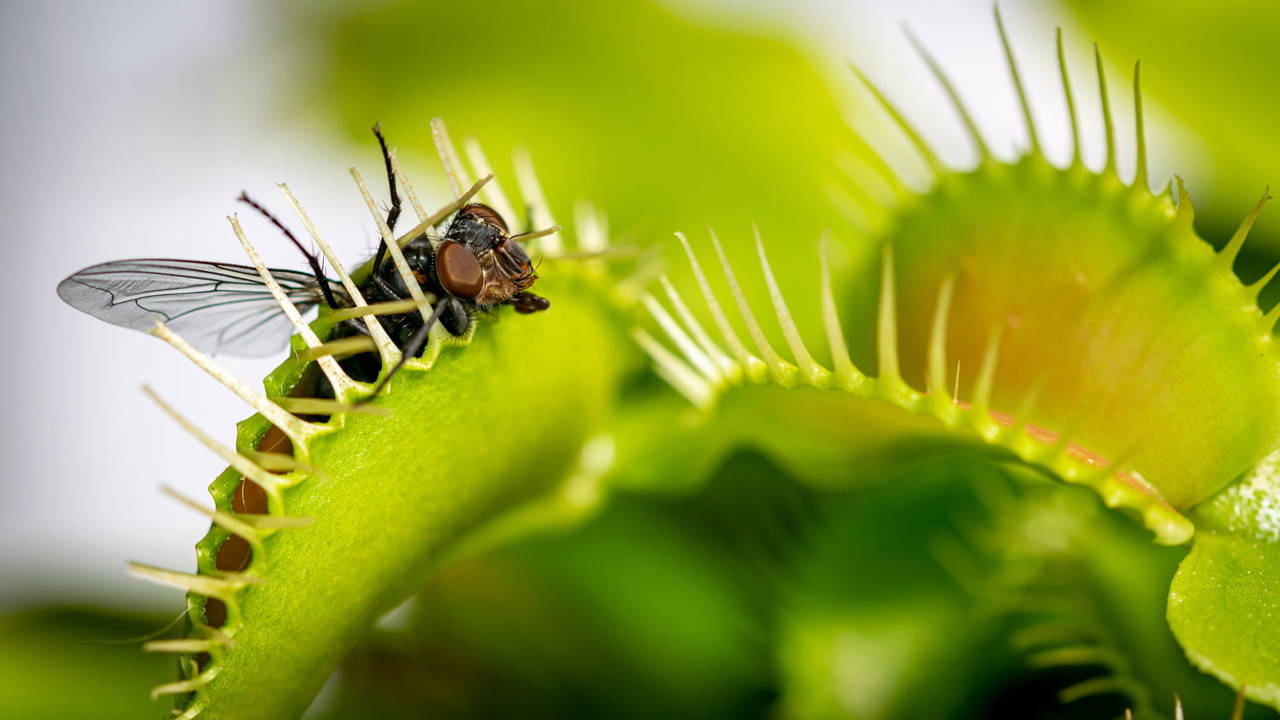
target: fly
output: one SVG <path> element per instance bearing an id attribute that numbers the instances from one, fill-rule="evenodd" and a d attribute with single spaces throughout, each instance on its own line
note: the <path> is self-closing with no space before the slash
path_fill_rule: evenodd
<path id="1" fill-rule="evenodd" d="M 272 354 L 282 348 L 294 330 L 255 268 L 238 264 L 172 259 L 132 259 L 93 265 L 69 276 L 58 285 L 58 295 L 71 306 L 114 325 L 144 331 L 152 329 L 157 316 L 201 351 L 253 357 Z M 465 333 L 475 313 L 508 304 L 523 315 L 548 309 L 549 301 L 528 291 L 538 277 L 529 256 L 497 211 L 475 202 L 459 209 L 442 238 L 435 240 L 424 233 L 404 244 L 403 252 L 409 268 L 423 295 L 435 295 L 432 314 L 425 320 L 416 312 L 380 316 L 379 321 L 402 352 L 402 358 L 375 389 L 375 396 L 408 358 L 420 356 L 428 341 L 430 328 L 439 321 L 454 336 Z M 318 253 L 307 249 L 275 216 L 242 192 L 238 200 L 251 206 L 278 228 L 307 259 L 309 271 L 274 269 L 268 270 L 302 314 L 323 304 L 334 310 L 355 305 L 341 284 L 325 276 Z M 411 295 L 399 270 L 386 257 L 386 243 L 381 240 L 368 277 L 358 288 L 370 303 L 409 299 Z M 392 198 L 385 223 L 393 231 L 401 209 L 389 151 L 378 124 L 373 129 L 381 147 Z M 382 367 L 367 353 L 344 359 L 343 366 L 355 380 L 373 383 Z M 347 319 L 334 327 L 332 339 L 369 333 L 362 321 Z"/>

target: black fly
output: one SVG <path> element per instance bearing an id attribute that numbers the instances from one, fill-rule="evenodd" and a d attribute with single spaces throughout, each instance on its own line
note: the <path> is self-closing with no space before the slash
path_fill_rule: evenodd
<path id="1" fill-rule="evenodd" d="M 147 332 L 159 317 L 194 346 L 208 353 L 224 352 L 244 356 L 264 356 L 279 350 L 294 330 L 254 267 L 227 263 L 163 259 L 135 259 L 90 266 L 64 279 L 56 288 L 60 297 L 73 307 L 115 325 Z M 404 244 L 403 254 L 422 293 L 435 297 L 432 314 L 425 320 L 416 312 L 380 316 L 379 321 L 406 358 L 419 356 L 426 345 L 431 327 L 438 321 L 454 336 L 467 331 L 473 312 L 508 304 L 523 315 L 548 309 L 549 301 L 527 291 L 537 278 L 528 255 L 496 210 L 475 202 L 460 208 L 443 237 L 435 241 L 424 233 Z M 269 271 L 301 313 L 323 304 L 335 310 L 354 306 L 343 285 L 325 276 L 318 254 L 307 249 L 284 225 L 262 206 L 243 193 L 239 198 L 271 221 L 306 257 L 311 271 L 273 269 Z M 387 258 L 384 240 L 375 255 L 368 278 L 358 288 L 369 303 L 409 299 L 411 295 L 398 269 Z M 367 353 L 348 358 L 341 363 L 354 380 L 373 383 L 382 367 L 376 358 Z M 377 124 L 374 128 L 385 162 L 391 197 L 386 223 L 393 231 L 401 210 L 389 150 Z M 360 320 L 345 320 L 333 328 L 332 339 L 368 333 L 367 327 Z M 404 359 L 383 378 L 377 392 L 403 364 Z"/>

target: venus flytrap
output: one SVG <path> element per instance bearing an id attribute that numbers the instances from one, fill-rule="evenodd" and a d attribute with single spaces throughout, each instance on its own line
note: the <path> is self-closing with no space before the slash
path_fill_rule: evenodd
<path id="1" fill-rule="evenodd" d="M 348 274 L 288 187 L 280 188 L 354 302 L 351 310 L 325 311 L 310 326 L 266 269 L 234 216 L 232 230 L 297 332 L 289 358 L 264 380 L 264 394 L 250 388 L 161 322 L 152 331 L 249 404 L 258 413 L 239 424 L 235 448 L 220 444 L 147 388 L 159 407 L 231 466 L 210 485 L 214 508 L 174 495 L 180 502 L 211 517 L 211 530 L 197 545 L 197 572 L 181 572 L 134 564 L 135 575 L 187 590 L 187 636 L 149 642 L 146 651 L 177 654 L 182 677 L 154 688 L 152 696 L 175 695 L 178 718 L 276 718 L 300 716 L 346 650 L 378 617 L 411 595 L 436 568 L 458 553 L 470 552 L 529 529 L 572 520 L 589 511 L 603 495 L 597 481 L 612 463 L 611 441 L 599 435 L 628 346 L 603 276 L 561 262 L 538 283 L 556 305 L 553 311 L 525 317 L 482 315 L 457 339 L 437 324 L 421 357 L 411 358 L 380 395 L 361 405 L 374 386 L 351 379 L 336 360 L 345 353 L 376 350 L 385 373 L 402 355 L 374 315 L 419 310 L 426 318 L 435 299 L 422 296 L 400 249 L 402 243 L 434 228 L 476 194 L 494 207 L 510 208 L 477 146 L 468 144 L 468 155 L 483 178 L 472 185 L 438 120 L 433 125 L 456 201 L 428 214 L 392 156 L 393 171 L 420 222 L 401 238 L 393 237 L 357 170 L 351 172 L 412 295 L 406 301 L 368 305 L 358 289 L 367 266 Z M 326 343 L 322 339 L 340 316 L 362 317 L 370 336 Z M 519 172 L 524 197 L 546 227 L 553 224 L 526 161 Z M 538 251 L 552 258 L 563 248 L 554 227 L 534 237 Z M 334 398 L 312 397 L 320 374 L 333 390 Z M 591 234 L 591 250 L 604 250 L 607 239 Z"/>
<path id="2" fill-rule="evenodd" d="M 720 341 L 692 343 L 707 336 L 667 284 L 678 325 L 656 296 L 645 301 L 676 351 L 641 332 L 637 336 L 661 375 L 698 407 L 715 413 L 713 451 L 744 443 L 763 447 L 801 475 L 826 484 L 846 485 L 876 475 L 870 456 L 891 465 L 934 452 L 976 452 L 1023 463 L 1056 478 L 1095 489 L 1105 504 L 1137 517 L 1160 544 L 1179 545 L 1199 538 L 1174 582 L 1169 610 L 1173 629 L 1193 662 L 1254 699 L 1280 708 L 1280 610 L 1272 598 L 1280 578 L 1280 546 L 1273 535 L 1276 491 L 1273 475 L 1254 470 L 1280 441 L 1280 357 L 1272 334 L 1280 308 L 1262 313 L 1256 299 L 1275 271 L 1246 287 L 1232 271 L 1235 260 L 1268 196 L 1264 195 L 1220 252 L 1195 235 L 1193 205 L 1182 182 L 1159 193 L 1149 191 L 1139 79 L 1134 69 L 1136 176 L 1130 184 L 1117 175 L 1115 135 L 1100 55 L 1097 62 L 1107 153 L 1101 172 L 1087 168 L 1079 151 L 1080 129 L 1059 34 L 1059 61 L 1072 131 L 1073 153 L 1066 168 L 1045 159 L 1010 43 L 997 14 L 997 24 L 1029 135 L 1029 152 L 1010 163 L 995 158 L 936 61 L 925 56 L 979 151 L 980 164 L 967 172 L 949 168 L 878 89 L 867 83 L 933 175 L 930 189 L 913 194 L 886 163 L 861 163 L 844 198 L 863 227 L 882 228 L 873 237 L 878 263 L 844 281 L 846 302 L 840 304 L 824 241 L 819 289 L 826 339 L 805 345 L 758 239 L 759 264 L 793 363 L 772 347 L 763 332 L 713 231 L 710 242 L 752 349 L 739 337 L 709 283 L 690 241 L 680 236 Z M 897 189 L 889 207 L 873 199 L 872 185 Z M 815 360 L 809 348 L 830 347 L 830 368 Z"/>

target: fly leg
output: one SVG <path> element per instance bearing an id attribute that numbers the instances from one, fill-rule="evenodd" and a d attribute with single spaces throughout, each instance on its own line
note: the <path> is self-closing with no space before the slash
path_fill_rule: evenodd
<path id="1" fill-rule="evenodd" d="M 507 301 L 519 314 L 529 314 L 546 310 L 549 308 L 550 304 L 547 299 L 526 291 L 521 291 Z"/>
<path id="2" fill-rule="evenodd" d="M 375 387 L 369 396 L 360 400 L 355 404 L 362 404 L 372 401 L 411 357 L 415 357 L 422 352 L 428 341 L 430 330 L 441 317 L 446 309 L 469 321 L 461 301 L 451 296 L 446 295 L 438 299 L 431 314 L 424 323 L 409 339 L 401 349 L 402 355 L 400 359 Z"/>
<path id="3" fill-rule="evenodd" d="M 337 309 L 341 307 L 337 302 L 333 292 L 332 282 L 325 276 L 318 252 L 308 250 L 292 233 L 286 226 L 264 207 L 249 197 L 243 190 L 237 200 L 253 208 L 262 215 L 286 236 L 303 255 L 307 259 L 320 290 L 326 302 L 331 309 Z"/>
<path id="4" fill-rule="evenodd" d="M 396 180 L 388 146 L 381 132 L 380 122 L 373 125 L 373 131 L 379 143 L 382 153 L 388 181 L 391 203 L 386 220 L 389 229 L 393 232 L 401 210 L 401 201 L 398 194 Z M 380 242 L 371 267 L 373 276 L 376 278 L 387 248 L 385 238 Z"/>

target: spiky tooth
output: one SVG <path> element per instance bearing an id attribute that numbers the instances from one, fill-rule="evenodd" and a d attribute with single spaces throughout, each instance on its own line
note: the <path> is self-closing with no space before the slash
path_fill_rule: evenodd
<path id="1" fill-rule="evenodd" d="M 870 234 L 872 229 L 871 212 L 844 188 L 833 184 L 826 184 L 823 189 L 829 203 L 838 211 L 858 234 Z M 851 187 L 863 198 L 863 202 L 870 204 L 869 196 L 858 186 L 854 185 Z"/>
<path id="2" fill-rule="evenodd" d="M 1269 338 L 1271 334 L 1275 332 L 1277 322 L 1280 321 L 1280 303 L 1278 303 L 1263 316 L 1262 326 L 1265 332 L 1264 337 Z"/>
<path id="3" fill-rule="evenodd" d="M 851 392 L 865 392 L 869 384 L 868 378 L 854 366 L 851 360 L 838 315 L 831 278 L 830 260 L 829 255 L 830 237 L 829 232 L 823 232 L 819 248 L 820 272 L 820 290 L 823 319 L 833 363 L 833 373 L 837 386 Z"/>
<path id="4" fill-rule="evenodd" d="M 1001 430 L 1001 426 L 991 418 L 989 411 L 1000 342 L 1004 328 L 1003 323 L 998 323 L 990 333 L 981 364 L 975 383 L 972 405 L 972 420 L 979 433 L 989 441 L 993 441 Z"/>
<path id="5" fill-rule="evenodd" d="M 642 299 L 642 303 L 675 344 L 687 361 L 700 371 L 707 381 L 714 385 L 722 384 L 723 379 L 711 358 L 699 348 L 670 315 L 652 295 L 647 295 Z"/>
<path id="6" fill-rule="evenodd" d="M 878 393 L 905 408 L 913 407 L 921 397 L 902 380 L 899 365 L 897 330 L 894 267 L 892 246 L 887 244 L 883 246 L 882 257 L 881 289 L 877 319 L 877 352 L 879 368 L 876 380 Z"/>
<path id="7" fill-rule="evenodd" d="M 722 377 L 732 382 L 741 380 L 742 368 L 725 354 L 715 344 L 702 326 L 693 315 L 666 275 L 660 275 L 659 280 L 684 327 L 698 343 L 706 355 L 712 360 Z"/>
<path id="8" fill-rule="evenodd" d="M 758 228 L 753 225 L 753 230 L 757 252 L 779 325 L 800 371 L 810 385 L 821 388 L 827 387 L 830 383 L 832 373 L 815 361 L 805 345 L 786 304 L 767 258 Z"/>
<path id="9" fill-rule="evenodd" d="M 1193 203 L 1182 179 L 1180 176 L 1175 175 L 1178 199 L 1176 211 L 1175 223 L 1179 227 L 1188 231 L 1192 230 L 1195 214 Z"/>
<path id="10" fill-rule="evenodd" d="M 544 228 L 539 230 L 521 234 L 520 239 L 526 243 L 539 238 L 550 236 L 560 231 L 562 228 L 559 224 L 554 224 L 549 227 Z"/>
<path id="11" fill-rule="evenodd" d="M 314 518 L 305 516 L 246 515 L 237 516 L 241 521 L 257 530 L 268 531 L 306 527 L 314 523 Z"/>
<path id="12" fill-rule="evenodd" d="M 310 347 L 298 353 L 298 358 L 304 362 L 326 357 L 335 358 L 340 358 L 362 353 L 376 351 L 376 345 L 372 339 L 364 335 L 355 335 L 349 337 L 323 343 L 314 347 Z"/>
<path id="13" fill-rule="evenodd" d="M 556 224 L 545 197 L 528 151 L 521 148 L 513 152 L 513 166 L 519 190 L 531 210 L 534 227 L 549 227 Z M 539 248 L 549 255 L 558 255 L 564 251 L 562 237 L 558 234 L 549 234 L 539 244 Z"/>
<path id="14" fill-rule="evenodd" d="M 460 196 L 462 188 L 471 184 L 466 172 L 460 161 L 455 148 L 449 136 L 443 119 L 439 117 L 433 117 L 430 121 L 432 138 L 452 192 L 455 198 Z"/>
<path id="15" fill-rule="evenodd" d="M 703 271 L 695 256 L 687 239 L 683 233 L 677 232 L 676 236 L 680 241 L 690 262 L 691 267 L 708 307 L 726 345 L 743 370 L 747 378 L 755 382 L 763 382 L 769 371 L 768 365 L 762 360 L 749 353 L 734 331 L 715 296 Z"/>
<path id="16" fill-rule="evenodd" d="M 946 348 L 949 314 L 954 290 L 955 276 L 948 274 L 940 285 L 931 325 L 930 337 L 927 352 L 927 374 L 929 385 L 928 401 L 933 414 L 949 425 L 958 415 L 958 408 L 948 391 Z"/>
<path id="17" fill-rule="evenodd" d="M 290 472 L 300 469 L 312 470 L 305 463 L 301 463 L 290 454 L 271 452 L 247 451 L 245 456 L 264 469 L 270 472 Z"/>
<path id="18" fill-rule="evenodd" d="M 634 340 L 654 359 L 656 371 L 662 377 L 693 404 L 700 409 L 706 409 L 714 403 L 716 390 L 695 371 L 663 346 L 642 329 L 636 328 L 632 333 Z"/>
<path id="19" fill-rule="evenodd" d="M 514 221 L 516 215 L 514 210 L 498 181 L 494 180 L 485 189 L 482 196 L 482 200 L 498 212 L 501 217 Z M 493 174 L 490 164 L 480 144 L 476 139 L 469 137 L 463 140 L 464 151 L 471 166 L 477 175 Z"/>
<path id="20" fill-rule="evenodd" d="M 599 211 L 589 201 L 581 200 L 575 203 L 574 214 L 577 249 L 581 252 L 590 253 L 603 251 L 608 246 L 608 226 L 607 217 Z"/>
<path id="21" fill-rule="evenodd" d="M 491 173 L 476 181 L 471 187 L 454 200 L 446 204 L 433 213 L 421 219 L 419 223 L 409 230 L 397 237 L 396 242 L 402 248 L 410 241 L 425 233 L 430 233 L 435 226 L 467 204 L 495 178 Z M 407 193 L 409 186 L 404 177 L 398 175 L 401 185 L 405 187 Z"/>
<path id="22" fill-rule="evenodd" d="M 1271 197 L 1268 186 L 1265 190 L 1260 200 L 1245 218 L 1228 242 L 1218 254 L 1218 261 L 1220 266 L 1229 272 L 1233 271 L 1235 262 L 1257 217 Z"/>
<path id="23" fill-rule="evenodd" d="M 1065 56 L 1062 30 L 1059 26 L 1056 35 L 1057 58 L 1071 130 L 1071 148 L 1070 167 L 1078 166 L 1082 163 L 1080 143 L 1079 119 L 1071 87 Z"/>
<path id="24" fill-rule="evenodd" d="M 272 498 L 278 502 L 280 491 L 284 484 L 280 477 L 268 472 L 248 458 L 216 440 L 191 422 L 156 394 L 151 388 L 144 386 L 143 390 L 157 405 L 186 431 L 243 475 L 256 483 Z M 300 440 L 295 440 L 295 446 Z"/>
<path id="25" fill-rule="evenodd" d="M 852 161 L 852 173 L 848 166 L 842 168 L 856 184 L 860 184 L 869 194 L 876 195 L 878 191 L 888 193 L 887 197 L 877 199 L 881 201 L 886 210 L 890 210 L 910 201 L 916 197 L 916 193 L 882 155 L 878 149 L 874 147 L 858 133 L 854 133 L 848 139 L 854 152 L 836 154 L 837 162 L 842 156 Z"/>
<path id="26" fill-rule="evenodd" d="M 1059 691 L 1058 696 L 1059 701 L 1065 704 L 1072 703 L 1093 696 L 1116 693 L 1122 693 L 1128 691 L 1128 685 L 1113 675 L 1106 675 L 1078 682 Z"/>
<path id="27" fill-rule="evenodd" d="M 256 542 L 275 530 L 305 527 L 313 524 L 315 518 L 252 514 L 239 514 L 205 508 L 202 504 L 178 492 L 173 488 L 164 486 L 162 492 L 184 505 L 208 517 L 217 525 L 251 542 Z"/>
<path id="28" fill-rule="evenodd" d="M 391 148 L 388 154 L 390 160 L 393 176 L 404 192 L 420 223 L 428 216 L 416 192 L 406 175 L 402 171 L 398 159 L 396 148 Z"/>
<path id="29" fill-rule="evenodd" d="M 301 443 L 316 432 L 318 428 L 294 416 L 264 396 L 251 390 L 240 380 L 216 363 L 208 356 L 193 347 L 161 321 L 157 320 L 156 325 L 149 333 L 163 340 L 184 354 L 198 366 L 221 383 L 282 431 L 296 444 Z"/>
<path id="30" fill-rule="evenodd" d="M 935 178 L 944 175 L 948 170 L 946 166 L 935 153 L 932 147 L 905 118 L 880 90 L 855 64 L 849 62 L 849 67 L 871 93 L 878 103 L 890 117 L 894 123 L 904 134 L 923 159 Z"/>
<path id="31" fill-rule="evenodd" d="M 1101 54 L 1098 46 L 1095 42 L 1094 46 L 1095 62 L 1097 73 L 1105 139 L 1105 156 L 1104 167 L 1101 174 L 1106 175 L 1115 173 L 1116 165 L 1115 133 L 1105 75 L 1105 71 Z"/>
<path id="32" fill-rule="evenodd" d="M 1008 434 L 1010 448 L 1020 457 L 1029 461 L 1044 447 L 1032 435 L 1027 425 L 1027 419 L 1037 404 L 1048 378 L 1047 373 L 1042 372 L 1031 384 L 1028 390 L 1023 393 L 1022 399 L 1014 416 L 1014 423 L 1010 428 Z"/>
<path id="33" fill-rule="evenodd" d="M 341 282 L 356 307 L 363 307 L 368 304 L 357 286 L 345 269 L 341 261 L 323 238 L 305 210 L 284 182 L 280 183 L 279 188 L 328 262 L 333 271 L 338 275 Z M 384 367 L 392 367 L 399 361 L 401 354 L 399 349 L 386 333 L 381 324 L 374 317 L 368 316 L 363 318 L 370 335 L 375 341 Z"/>
<path id="34" fill-rule="evenodd" d="M 741 316 L 756 347 L 768 367 L 772 377 L 780 386 L 789 388 L 795 385 L 797 372 L 797 368 L 781 358 L 768 341 L 755 318 L 715 232 L 708 228 L 712 243 L 717 255 L 729 289 Z"/>
<path id="35" fill-rule="evenodd" d="M 998 6 L 993 9 L 998 32 L 1012 79 L 1016 90 L 1026 126 L 1028 131 L 1031 155 L 1040 155 L 1040 145 L 1036 127 L 1017 64 L 1013 55 L 1010 42 Z"/>
<path id="36" fill-rule="evenodd" d="M 1114 658 L 1103 649 L 1093 644 L 1080 644 L 1042 651 L 1030 654 L 1023 660 L 1027 665 L 1034 668 L 1060 667 L 1069 666 L 1104 665 Z"/>
<path id="37" fill-rule="evenodd" d="M 213 523 L 251 542 L 256 543 L 275 530 L 305 527 L 314 523 L 314 518 L 253 514 L 238 514 L 206 508 L 198 502 L 167 486 L 162 488 L 162 492 L 186 506 L 210 518 Z"/>
<path id="38" fill-rule="evenodd" d="M 207 652 L 221 646 L 218 642 L 210 638 L 169 638 L 149 641 L 142 644 L 143 652 L 154 653 L 170 653 L 183 654 Z"/>
<path id="39" fill-rule="evenodd" d="M 1019 653 L 1024 653 L 1038 647 L 1050 645 L 1063 645 L 1080 639 L 1081 633 L 1081 628 L 1078 622 L 1066 620 L 1055 620 L 1042 622 L 1026 627 L 1014 632 L 1009 638 L 1008 643 L 1013 650 Z"/>
<path id="40" fill-rule="evenodd" d="M 970 139 L 974 144 L 979 156 L 979 164 L 983 164 L 992 158 L 991 152 L 966 105 L 959 96 L 958 91 L 936 60 L 928 51 L 915 34 L 909 27 L 904 27 L 904 33 L 917 53 L 926 64 L 947 95 L 954 110 L 958 113 Z"/>
<path id="41" fill-rule="evenodd" d="M 1266 286 L 1276 275 L 1280 270 L 1280 262 L 1269 270 L 1259 279 L 1245 288 L 1252 302 L 1256 303 L 1262 291 Z"/>
<path id="42" fill-rule="evenodd" d="M 356 183 L 368 209 L 374 219 L 384 243 L 411 297 L 415 302 L 424 321 L 428 321 L 432 314 L 430 306 L 425 303 L 425 297 L 417 280 L 383 215 L 378 207 L 358 169 L 352 166 L 349 171 Z"/>
<path id="43" fill-rule="evenodd" d="M 1060 466 L 1064 469 L 1059 473 L 1066 479 L 1076 481 L 1079 475 L 1077 466 L 1070 461 L 1072 451 L 1075 446 L 1073 440 L 1077 432 L 1082 425 L 1087 413 L 1083 413 L 1059 432 L 1055 441 L 1050 446 L 1038 445 L 1032 456 L 1032 461 L 1051 466 Z"/>
<path id="44" fill-rule="evenodd" d="M 251 584 L 262 584 L 263 580 L 238 573 L 194 574 L 170 570 L 135 562 L 129 562 L 129 570 L 131 574 L 154 583 L 184 590 L 208 597 L 216 597 L 226 602 L 231 600 L 235 591 Z"/>
<path id="45" fill-rule="evenodd" d="M 1133 186 L 1145 194 L 1150 192 L 1149 186 L 1147 150 L 1146 143 L 1140 79 L 1140 61 L 1134 65 L 1134 79 L 1133 83 L 1135 119 L 1136 147 L 1136 166 Z"/>
<path id="46" fill-rule="evenodd" d="M 1161 502 L 1152 502 L 1150 498 L 1140 497 L 1134 501 L 1140 503 L 1142 524 L 1154 534 L 1156 543 L 1169 546 L 1181 546 L 1189 542 L 1194 536 L 1196 528 L 1193 522 L 1167 505 Z"/>
<path id="47" fill-rule="evenodd" d="M 957 359 L 952 388 L 952 403 L 958 407 L 960 406 L 961 365 L 961 362 Z"/>
<path id="48" fill-rule="evenodd" d="M 171 487 L 165 486 L 161 491 L 181 504 L 197 512 L 210 518 L 213 523 L 257 546 L 264 536 L 258 529 L 242 521 L 236 514 L 207 508 L 194 500 L 183 495 Z"/>
<path id="49" fill-rule="evenodd" d="M 848 152 L 838 152 L 833 160 L 836 167 L 849 181 L 846 186 L 841 186 L 841 190 L 852 189 L 853 195 L 845 194 L 845 201 L 856 207 L 857 213 L 869 224 L 871 212 L 896 207 L 899 199 L 888 182 L 862 159 Z"/>
<path id="50" fill-rule="evenodd" d="M 205 671 L 198 675 L 188 679 L 157 685 L 151 691 L 150 696 L 153 701 L 165 695 L 182 694 L 196 691 L 203 687 L 213 680 L 221 672 L 221 665 L 212 662 Z M 194 718 L 194 714 L 190 715 L 183 714 Z"/>
<path id="51" fill-rule="evenodd" d="M 424 298 L 416 300 L 407 299 L 368 304 L 356 307 L 333 310 L 327 317 L 336 321 L 391 314 L 399 314 L 408 312 L 425 306 L 430 308 L 430 303 Z"/>
<path id="52" fill-rule="evenodd" d="M 284 313 L 307 346 L 312 349 L 319 347 L 321 343 L 318 337 L 308 324 L 304 322 L 297 308 L 284 292 L 276 279 L 262 261 L 260 256 L 245 234 L 236 216 L 232 215 L 228 219 L 236 236 L 259 275 Z M 355 389 L 354 383 L 332 357 L 319 357 L 318 363 L 322 371 L 330 383 L 337 397 L 344 398 Z"/>

